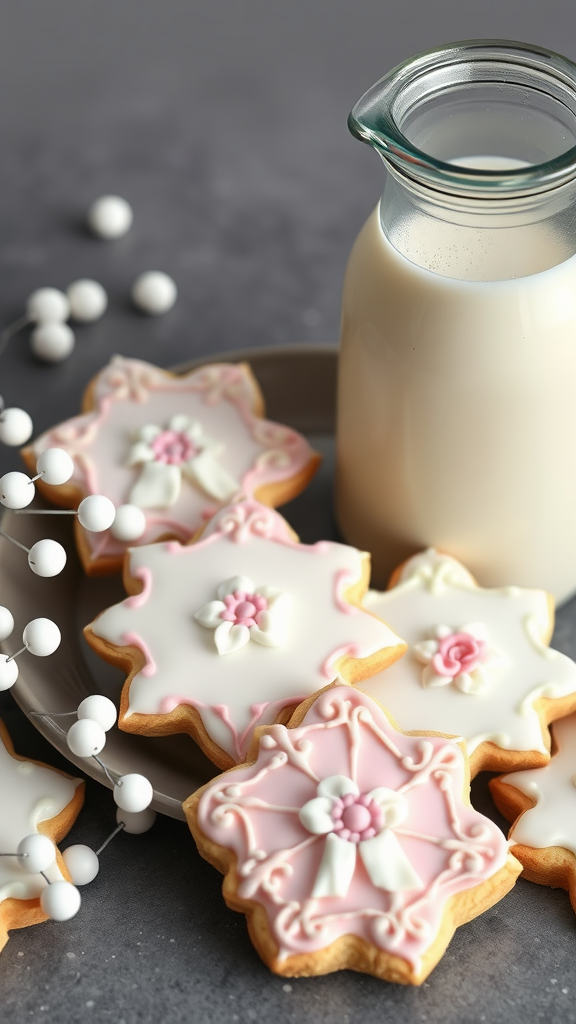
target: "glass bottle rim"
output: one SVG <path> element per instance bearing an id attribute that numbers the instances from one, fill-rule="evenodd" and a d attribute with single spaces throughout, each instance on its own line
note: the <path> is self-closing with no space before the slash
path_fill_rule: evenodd
<path id="1" fill-rule="evenodd" d="M 483 62 L 492 61 L 508 67 L 538 74 L 540 88 L 543 81 L 570 96 L 576 132 L 576 63 L 556 52 L 536 45 L 511 40 L 493 39 L 476 39 L 460 41 L 419 53 L 395 67 L 369 89 L 354 106 L 348 118 L 348 128 L 355 137 L 373 146 L 387 163 L 391 164 L 401 175 L 427 186 L 452 193 L 478 197 L 519 196 L 555 188 L 576 177 L 576 144 L 549 160 L 511 169 L 495 169 L 481 168 L 443 161 L 420 149 L 407 138 L 398 123 L 395 109 L 404 90 L 423 76 L 438 69 L 460 68 L 467 64 L 470 84 Z M 464 81 L 460 73 L 459 84 Z"/>

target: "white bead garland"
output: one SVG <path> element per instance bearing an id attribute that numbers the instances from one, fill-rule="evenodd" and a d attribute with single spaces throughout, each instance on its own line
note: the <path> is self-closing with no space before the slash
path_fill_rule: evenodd
<path id="1" fill-rule="evenodd" d="M 114 787 L 113 796 L 118 807 L 127 812 L 136 813 L 143 811 L 149 806 L 153 798 L 153 789 L 148 779 L 138 773 L 132 773 L 121 777 Z"/>
<path id="2" fill-rule="evenodd" d="M 42 577 L 52 577 L 58 575 L 62 570 L 66 563 L 66 552 L 63 546 L 57 542 L 51 539 L 42 539 L 34 544 L 30 550 L 28 556 L 28 560 L 30 567 L 35 574 Z"/>
<path id="3" fill-rule="evenodd" d="M 20 509 L 25 507 L 30 504 L 34 497 L 35 493 L 35 488 L 30 478 L 23 473 L 16 471 L 12 471 L 3 475 L 0 479 L 0 503 L 9 508 L 14 509 Z"/>
<path id="4" fill-rule="evenodd" d="M 31 332 L 30 339 L 31 350 L 38 359 L 47 362 L 59 362 L 69 357 L 75 346 L 75 336 L 73 330 L 65 322 L 55 321 L 53 322 L 42 322 Z"/>
<path id="5" fill-rule="evenodd" d="M 64 449 L 56 448 L 47 448 L 39 456 L 36 463 L 38 473 L 42 475 L 43 482 L 53 486 L 58 486 L 67 482 L 73 474 L 74 468 L 74 463 L 70 455 Z"/>
<path id="6" fill-rule="evenodd" d="M 69 315 L 70 309 L 68 299 L 62 291 L 51 287 L 46 287 L 35 290 L 29 297 L 26 304 L 26 312 L 30 320 L 42 323 L 65 321 Z"/>
<path id="7" fill-rule="evenodd" d="M 23 642 L 31 654 L 42 657 L 51 655 L 59 646 L 61 639 L 61 634 L 59 628 L 52 620 L 43 617 L 39 617 L 30 621 L 26 626 L 23 632 Z"/>
<path id="8" fill-rule="evenodd" d="M 33 426 L 32 419 L 26 411 L 17 407 L 5 408 L 0 415 L 0 442 L 10 446 L 20 446 L 26 443 L 31 437 L 33 430 Z"/>
<path id="9" fill-rule="evenodd" d="M 139 276 L 134 283 L 131 292 L 133 302 L 141 311 L 149 315 L 161 315 L 167 312 L 174 306 L 177 296 L 177 287 L 172 278 L 160 271 L 150 271 Z"/>
<path id="10" fill-rule="evenodd" d="M 77 713 L 79 720 L 90 719 L 98 723 L 105 732 L 113 727 L 117 718 L 117 711 L 113 702 L 108 698 L 102 695 L 95 694 L 84 698 L 78 706 Z"/>
<path id="11" fill-rule="evenodd" d="M 75 320 L 83 322 L 93 322 L 99 319 L 104 313 L 108 304 L 108 299 L 106 291 L 99 282 L 89 279 L 80 279 L 70 284 L 66 293 L 70 306 L 71 317 Z"/>
<path id="12" fill-rule="evenodd" d="M 59 922 L 70 920 L 80 909 L 81 899 L 79 891 L 72 883 L 62 880 L 52 882 L 44 888 L 40 896 L 41 909 L 53 920 Z"/>
<path id="13" fill-rule="evenodd" d="M 22 839 L 17 848 L 17 858 L 20 865 L 23 869 L 32 874 L 36 874 L 45 871 L 55 862 L 56 852 L 54 844 L 48 836 L 41 834 L 32 834 Z"/>
<path id="14" fill-rule="evenodd" d="M 8 608 L 4 606 L 0 606 L 0 641 L 6 640 L 11 634 L 14 628 L 14 619 L 12 614 Z"/>
<path id="15" fill-rule="evenodd" d="M 15 660 L 8 661 L 8 656 L 4 654 L 0 654 L 0 692 L 9 689 L 17 680 L 19 672 L 18 666 Z"/>
<path id="16" fill-rule="evenodd" d="M 79 886 L 89 884 L 97 875 L 99 871 L 99 859 L 96 853 L 88 846 L 81 844 L 76 844 L 65 849 L 62 854 L 63 859 L 72 881 L 74 885 Z"/>
<path id="17" fill-rule="evenodd" d="M 114 195 L 105 195 L 94 201 L 88 209 L 87 221 L 90 228 L 96 235 L 104 239 L 118 239 L 127 233 L 133 223 L 133 212 L 128 202 L 121 197 Z"/>
<path id="18" fill-rule="evenodd" d="M 78 519 L 81 525 L 90 532 L 101 532 L 109 528 L 112 524 L 114 520 L 116 512 L 114 504 L 110 499 L 103 495 L 90 495 L 83 499 L 78 508 Z"/>
<path id="19" fill-rule="evenodd" d="M 125 542 L 129 542 L 140 538 L 144 533 L 146 526 L 146 518 L 142 509 L 136 505 L 130 504 L 125 504 L 119 506 L 116 510 L 116 515 L 111 530 L 114 537 L 120 541 Z"/>
<path id="20" fill-rule="evenodd" d="M 116 814 L 116 819 L 118 823 L 124 822 L 124 831 L 135 835 L 142 834 L 150 829 L 154 823 L 157 816 L 156 812 L 149 807 L 139 812 L 129 812 L 119 807 Z"/>
<path id="21" fill-rule="evenodd" d="M 78 757 L 87 758 L 98 754 L 104 748 L 106 741 L 106 736 L 102 727 L 95 721 L 91 719 L 80 719 L 69 728 L 67 735 L 67 743 L 70 750 Z"/>

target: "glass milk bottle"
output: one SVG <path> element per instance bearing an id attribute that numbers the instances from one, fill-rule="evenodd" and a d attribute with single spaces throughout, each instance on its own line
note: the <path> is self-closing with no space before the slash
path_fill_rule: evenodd
<path id="1" fill-rule="evenodd" d="M 576 65 L 559 55 L 534 46 L 504 41 L 469 41 L 424 53 L 393 70 L 362 97 L 349 117 L 351 133 L 374 147 L 383 158 L 387 175 L 382 199 L 361 231 L 350 256 L 344 284 L 338 398 L 336 512 L 345 540 L 372 553 L 375 586 L 383 587 L 396 564 L 430 544 L 461 559 L 485 587 L 512 584 L 547 589 L 560 601 L 576 590 Z"/>

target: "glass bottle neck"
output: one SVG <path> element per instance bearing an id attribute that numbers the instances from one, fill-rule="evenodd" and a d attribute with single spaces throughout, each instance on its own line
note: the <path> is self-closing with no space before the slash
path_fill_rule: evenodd
<path id="1" fill-rule="evenodd" d="M 483 198 L 451 194 L 425 186 L 411 179 L 384 160 L 386 167 L 386 180 L 380 208 L 381 227 L 396 250 L 416 265 L 445 277 L 471 281 L 496 281 L 525 277 L 550 269 L 576 254 L 576 181 L 570 181 L 544 192 L 515 197 L 499 195 Z M 484 166 L 488 166 L 489 157 L 484 157 Z"/>

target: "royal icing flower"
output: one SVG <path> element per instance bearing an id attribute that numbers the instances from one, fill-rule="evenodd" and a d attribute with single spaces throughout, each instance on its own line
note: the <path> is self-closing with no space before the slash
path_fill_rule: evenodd
<path id="1" fill-rule="evenodd" d="M 238 490 L 240 485 L 222 465 L 218 460 L 224 449 L 224 445 L 207 436 L 199 422 L 181 413 L 171 417 L 166 428 L 151 424 L 142 426 L 135 434 L 135 442 L 130 451 L 127 462 L 129 466 L 142 466 L 140 476 L 130 491 L 129 502 L 144 508 L 167 508 L 175 504 L 180 494 L 182 475 L 219 502 L 229 500 Z"/>
<path id="2" fill-rule="evenodd" d="M 308 831 L 316 835 L 326 835 L 326 843 L 312 893 L 313 898 L 328 896 L 346 896 L 356 868 L 356 858 L 358 853 L 373 885 L 391 892 L 396 892 L 423 887 L 393 831 L 408 815 L 409 805 L 401 794 L 382 786 L 361 794 L 356 783 L 347 776 L 336 775 L 324 779 L 317 785 L 317 795 L 300 809 L 299 816 L 301 822 Z"/>
<path id="3" fill-rule="evenodd" d="M 212 518 L 197 541 L 186 546 L 171 542 L 132 549 L 128 555 L 127 576 L 131 596 L 105 611 L 85 630 L 88 641 L 107 658 L 126 667 L 126 646 L 132 650 L 133 665 L 121 703 L 120 728 L 136 732 L 172 733 L 175 728 L 190 733 L 221 768 L 242 762 L 248 753 L 256 727 L 276 721 L 281 714 L 338 677 L 353 683 L 403 655 L 405 644 L 382 620 L 358 607 L 369 574 L 369 557 L 355 548 L 325 540 L 313 545 L 301 544 L 280 514 L 250 499 L 222 509 Z"/>
<path id="4" fill-rule="evenodd" d="M 489 907 L 511 887 L 521 867 L 509 854 L 501 829 L 470 806 L 467 796 L 465 757 L 457 741 L 438 736 L 407 736 L 394 729 L 381 707 L 357 689 L 336 685 L 321 692 L 294 729 L 276 724 L 261 731 L 255 761 L 216 778 L 186 801 L 183 807 L 201 853 L 217 867 L 232 865 L 223 888 L 230 904 L 259 922 L 249 932 L 264 960 L 279 974 L 299 974 L 305 962 L 307 975 L 349 966 L 395 980 L 422 982 L 446 946 L 436 938 L 451 935 L 457 923 Z M 337 942 L 343 937 L 359 936 L 360 944 Z M 318 961 L 311 955 L 323 951 Z"/>
<path id="5" fill-rule="evenodd" d="M 236 576 L 225 581 L 217 587 L 218 600 L 208 601 L 194 616 L 195 620 L 206 628 L 214 630 L 214 641 L 219 655 L 227 654 L 243 647 L 251 640 L 264 646 L 276 647 L 285 643 L 287 618 L 291 604 L 289 595 L 269 586 L 256 587 L 248 577 Z"/>
<path id="6" fill-rule="evenodd" d="M 48 499 L 67 508 L 87 495 L 104 494 L 117 506 L 136 504 L 144 514 L 143 533 L 122 527 L 122 516 L 111 529 L 99 534 L 78 530 L 78 549 L 86 572 L 100 574 L 121 569 L 125 549 L 171 538 L 186 542 L 204 526 L 208 519 L 236 494 L 252 496 L 272 507 L 294 499 L 313 476 L 321 460 L 303 436 L 291 428 L 263 419 L 264 400 L 248 365 L 219 363 L 202 367 L 179 376 L 139 360 L 116 357 L 92 380 L 84 400 L 84 412 L 44 433 L 22 452 L 28 465 L 35 470 L 37 456 L 48 447 L 63 447 L 74 461 L 74 472 L 67 487 L 51 487 L 38 480 L 38 485 Z"/>
<path id="7" fill-rule="evenodd" d="M 422 686 L 427 687 L 438 687 L 453 684 L 463 693 L 472 694 L 480 693 L 485 688 L 489 672 L 505 663 L 505 658 L 489 646 L 488 631 L 484 623 L 472 623 L 455 630 L 446 625 L 435 626 L 431 631 L 431 638 L 415 645 L 412 649 L 417 659 L 425 664 L 422 676 Z"/>
<path id="8" fill-rule="evenodd" d="M 550 739 L 547 723 L 576 709 L 576 662 L 548 646 L 554 623 L 552 599 L 543 591 L 512 586 L 492 589 L 480 587 L 464 566 L 452 557 L 431 548 L 410 558 L 394 576 L 394 585 L 382 593 L 369 591 L 363 601 L 364 607 L 383 618 L 408 643 L 408 654 L 385 670 L 357 684 L 385 706 L 402 729 L 430 731 L 465 737 L 473 775 L 482 770 L 500 771 L 536 767 L 549 761 Z"/>

